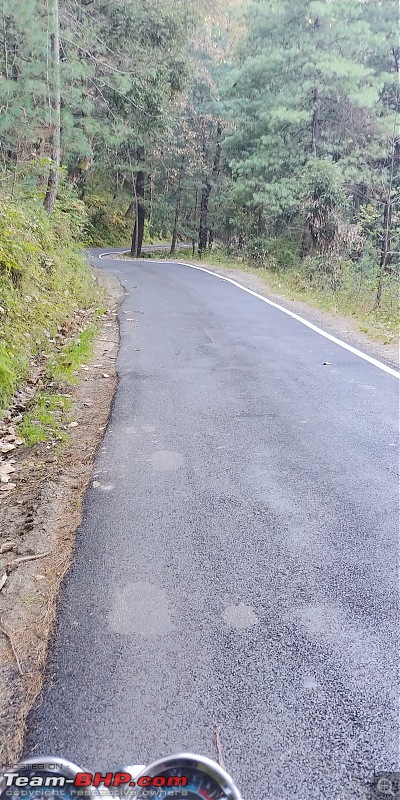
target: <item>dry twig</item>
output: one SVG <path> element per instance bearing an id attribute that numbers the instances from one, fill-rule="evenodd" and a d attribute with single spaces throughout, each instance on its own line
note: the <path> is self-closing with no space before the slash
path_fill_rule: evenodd
<path id="1" fill-rule="evenodd" d="M 12 652 L 16 661 L 18 669 L 20 676 L 23 676 L 23 672 L 19 658 L 14 646 L 13 640 L 11 635 L 4 626 L 2 619 L 0 617 L 0 630 L 3 634 L 8 640 L 10 644 Z"/>
<path id="2" fill-rule="evenodd" d="M 7 570 L 11 570 L 18 566 L 22 563 L 39 559 L 49 556 L 51 552 L 46 552 L 40 554 L 25 556 L 20 557 L 12 561 L 7 563 L 6 568 Z"/>

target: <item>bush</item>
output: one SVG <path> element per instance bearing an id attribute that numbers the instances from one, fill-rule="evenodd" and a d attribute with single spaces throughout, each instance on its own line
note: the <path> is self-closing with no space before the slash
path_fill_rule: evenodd
<path id="1" fill-rule="evenodd" d="M 247 257 L 255 266 L 266 267 L 273 270 L 288 270 L 294 268 L 298 262 L 298 244 L 290 239 L 283 237 L 261 237 L 250 240 L 247 246 L 246 253 Z"/>
<path id="2" fill-rule="evenodd" d="M 308 256 L 304 258 L 300 264 L 299 269 L 300 273 L 305 277 L 309 286 L 314 289 L 329 293 L 336 292 L 339 288 L 348 270 L 344 268 L 347 262 L 342 261 L 336 254 L 319 254 L 321 255 Z"/>
<path id="3" fill-rule="evenodd" d="M 103 197 L 96 194 L 86 196 L 85 201 L 88 217 L 85 232 L 90 241 L 93 246 L 105 246 L 116 247 L 123 246 L 129 242 L 131 222 L 129 220 L 129 226 L 122 210 L 111 207 L 109 198 Z"/>
<path id="4" fill-rule="evenodd" d="M 303 242 L 303 255 L 326 252 L 332 248 L 338 228 L 338 210 L 345 205 L 345 194 L 343 186 L 343 178 L 337 164 L 323 159 L 309 161 L 300 177 L 299 188 L 301 200 L 300 207 L 303 211 L 309 237 L 309 241 L 304 237 Z"/>

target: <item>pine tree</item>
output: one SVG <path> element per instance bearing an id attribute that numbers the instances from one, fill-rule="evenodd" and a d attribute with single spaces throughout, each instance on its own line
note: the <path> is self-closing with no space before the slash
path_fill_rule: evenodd
<path id="1" fill-rule="evenodd" d="M 51 95 L 52 137 L 51 160 L 47 188 L 44 200 L 44 206 L 49 215 L 53 211 L 57 195 L 61 161 L 61 96 L 60 73 L 60 41 L 59 8 L 58 0 L 52 0 L 52 4 L 51 15 L 52 19 L 50 39 L 51 43 L 51 62 L 52 86 Z"/>
<path id="2" fill-rule="evenodd" d="M 0 28 L 0 70 L 1 74 L 0 87 L 0 100 L 2 112 L 0 116 L 0 146 L 5 163 L 9 160 L 13 163 L 30 160 L 36 156 L 45 155 L 46 145 L 50 138 L 51 122 L 49 111 L 49 80 L 47 20 L 46 11 L 41 0 L 27 0 L 23 3 L 17 4 L 8 0 L 2 0 L 2 24 Z"/>
<path id="3" fill-rule="evenodd" d="M 340 166 L 345 184 L 356 187 L 363 180 L 372 192 L 387 143 L 388 129 L 392 123 L 392 110 L 383 102 L 385 85 L 392 82 L 390 54 L 395 48 L 393 33 L 396 19 L 395 2 L 388 0 L 380 25 L 376 26 L 376 3 L 345 0 L 314 0 L 305 4 L 299 0 L 253 0 L 248 11 L 248 33 L 239 55 L 239 64 L 231 80 L 230 99 L 232 114 L 238 122 L 235 132 L 225 142 L 234 178 L 238 201 L 245 202 L 273 225 L 280 216 L 289 216 L 299 208 L 299 179 L 309 159 L 328 159 Z"/>

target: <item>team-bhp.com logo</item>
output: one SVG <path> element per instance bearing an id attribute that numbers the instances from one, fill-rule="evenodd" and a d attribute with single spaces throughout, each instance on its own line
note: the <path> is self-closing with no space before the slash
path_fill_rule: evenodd
<path id="1" fill-rule="evenodd" d="M 36 788 L 40 787 L 49 788 L 57 787 L 64 788 L 70 786 L 80 789 L 90 787 L 98 788 L 105 787 L 112 787 L 116 788 L 126 786 L 144 788 L 186 788 L 188 780 L 186 776 L 152 776 L 140 775 L 135 781 L 132 774 L 125 772 L 108 772 L 104 774 L 97 772 L 93 773 L 87 772 L 78 772 L 74 778 L 68 778 L 58 775 L 35 775 L 30 777 L 21 775 L 17 772 L 5 772 L 3 775 L 6 787 L 12 787 L 25 788 L 29 787 Z M 30 769 L 35 767 L 31 764 Z"/>

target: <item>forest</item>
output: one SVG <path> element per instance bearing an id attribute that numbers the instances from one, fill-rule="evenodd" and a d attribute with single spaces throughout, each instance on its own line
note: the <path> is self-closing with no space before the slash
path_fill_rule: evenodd
<path id="1" fill-rule="evenodd" d="M 141 254 L 143 243 L 165 242 L 170 254 L 178 253 L 183 242 L 191 245 L 185 256 L 214 263 L 224 259 L 260 271 L 290 294 L 322 302 L 369 323 L 375 335 L 388 342 L 393 339 L 397 315 L 400 238 L 400 173 L 398 0 L 21 0 L 1 0 L 0 51 L 0 395 L 4 403 L 26 371 L 33 353 L 77 306 L 92 303 L 90 280 L 81 252 L 84 245 L 128 247 L 134 257 Z"/>

